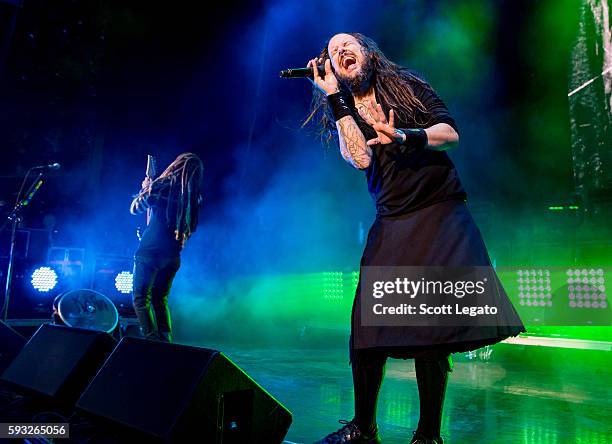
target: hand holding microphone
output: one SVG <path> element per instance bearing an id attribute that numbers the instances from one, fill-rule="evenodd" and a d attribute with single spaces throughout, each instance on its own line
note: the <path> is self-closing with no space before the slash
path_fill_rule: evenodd
<path id="1" fill-rule="evenodd" d="M 285 69 L 280 72 L 280 78 L 307 78 L 321 90 L 328 95 L 338 91 L 338 83 L 334 73 L 332 71 L 330 59 L 325 59 L 324 63 L 322 58 L 316 58 L 309 61 L 306 68 Z"/>
<path id="2" fill-rule="evenodd" d="M 306 68 L 292 69 L 281 71 L 280 76 L 284 78 L 308 78 L 316 87 L 320 91 L 326 94 L 329 105 L 335 121 L 337 121 L 352 114 L 350 106 L 348 104 L 348 100 L 340 90 L 337 79 L 331 67 L 331 61 L 328 57 L 324 62 L 322 58 L 316 58 L 309 61 Z"/>
<path id="3" fill-rule="evenodd" d="M 324 61 L 320 57 L 317 61 L 316 57 L 315 59 L 310 60 L 307 66 L 313 69 L 313 79 L 310 79 L 312 83 L 316 86 L 323 92 L 327 95 L 329 95 L 339 91 L 338 82 L 336 77 L 331 68 L 331 63 L 330 59 L 326 59 L 324 63 L 325 73 L 323 77 L 318 71 L 313 68 L 317 66 L 317 62 L 320 63 Z"/>

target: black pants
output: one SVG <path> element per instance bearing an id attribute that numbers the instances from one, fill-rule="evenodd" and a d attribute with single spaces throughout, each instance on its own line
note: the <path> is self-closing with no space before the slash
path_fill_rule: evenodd
<path id="1" fill-rule="evenodd" d="M 136 256 L 135 260 L 133 282 L 133 304 L 141 329 L 142 333 L 145 338 L 172 342 L 172 330 L 171 319 L 168 304 L 168 298 L 174 277 L 180 266 L 180 257 L 146 257 Z M 151 305 L 156 316 L 154 321 Z"/>
<path id="2" fill-rule="evenodd" d="M 420 404 L 420 415 L 417 432 L 428 439 L 439 439 L 441 424 L 443 404 L 448 376 L 452 368 L 452 362 L 449 354 L 434 352 L 424 352 L 414 359 Z M 388 355 L 382 348 L 353 350 L 352 357 L 352 366 L 355 402 L 355 420 L 361 431 L 368 433 L 376 430 L 376 411 L 378 395 L 383 379 L 385 366 Z"/>

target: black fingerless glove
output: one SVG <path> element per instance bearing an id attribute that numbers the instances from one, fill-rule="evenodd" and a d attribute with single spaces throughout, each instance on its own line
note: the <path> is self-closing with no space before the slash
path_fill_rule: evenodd
<path id="1" fill-rule="evenodd" d="M 344 94 L 340 91 L 334 93 L 327 96 L 327 100 L 331 110 L 333 116 L 335 121 L 337 121 L 346 116 L 352 115 L 348 100 Z"/>
<path id="2" fill-rule="evenodd" d="M 421 150 L 427 147 L 428 143 L 428 139 L 427 134 L 424 129 L 400 129 L 406 135 L 406 139 L 401 145 L 406 148 L 409 149 Z"/>

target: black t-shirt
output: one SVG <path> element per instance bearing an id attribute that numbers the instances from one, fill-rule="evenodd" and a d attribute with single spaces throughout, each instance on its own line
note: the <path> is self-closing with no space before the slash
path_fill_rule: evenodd
<path id="1" fill-rule="evenodd" d="M 172 200 L 168 209 L 168 195 L 169 187 L 160 187 L 160 190 L 155 187 L 150 196 L 145 200 L 151 209 L 151 216 L 149 224 L 142 235 L 139 246 L 135 254 L 136 257 L 172 257 L 179 256 L 182 248 L 180 242 L 176 240 L 174 227 L 176 214 L 176 202 Z"/>
<path id="2" fill-rule="evenodd" d="M 372 157 L 370 165 L 365 171 L 369 190 L 376 204 L 377 215 L 385 217 L 402 215 L 442 201 L 457 199 L 466 200 L 466 194 L 454 165 L 446 152 L 427 149 L 408 149 L 400 143 L 393 142 L 389 144 L 372 146 Z M 428 115 L 417 113 L 416 118 L 411 121 L 403 122 L 396 121 L 396 128 L 427 128 L 439 123 L 447 123 L 457 131 L 457 125 L 443 102 L 426 82 L 412 77 L 409 81 L 414 93 L 428 111 Z M 369 140 L 376 137 L 376 132 L 355 111 L 354 116 L 366 139 Z M 385 115 L 389 114 L 389 109 L 384 109 Z"/>

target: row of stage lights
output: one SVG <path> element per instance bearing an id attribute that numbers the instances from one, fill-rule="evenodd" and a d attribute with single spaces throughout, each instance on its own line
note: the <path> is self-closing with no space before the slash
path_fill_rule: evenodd
<path id="1" fill-rule="evenodd" d="M 604 309 L 608 308 L 605 281 L 605 271 L 601 268 L 573 268 L 565 270 L 565 277 L 561 277 L 567 287 L 567 304 L 568 308 Z M 551 269 L 539 268 L 537 269 L 516 269 L 516 277 L 519 305 L 530 307 L 552 307 L 554 298 L 551 283 Z M 323 280 L 323 295 L 325 299 L 343 299 L 347 294 L 352 297 L 359 281 L 359 272 L 325 272 L 322 274 Z"/>
<path id="2" fill-rule="evenodd" d="M 570 307 L 601 308 L 607 307 L 604 274 L 602 269 L 578 269 L 566 271 L 569 294 L 569 303 Z M 551 277 L 550 270 L 532 269 L 530 270 L 517 270 L 517 277 L 520 305 L 547 306 L 552 306 Z M 326 299 L 342 299 L 344 295 L 345 285 L 350 284 L 349 293 L 353 293 L 358 283 L 359 276 L 358 272 L 351 272 L 349 282 L 345 282 L 344 272 L 327 272 L 323 274 L 324 288 L 324 295 Z M 48 266 L 42 266 L 35 269 L 31 275 L 31 286 L 40 293 L 46 293 L 54 289 L 58 284 L 60 278 L 55 270 Z M 123 294 L 131 294 L 133 286 L 133 275 L 131 271 L 119 271 L 114 278 L 114 284 L 117 291 Z"/>
<path id="3" fill-rule="evenodd" d="M 568 293 L 568 304 L 570 308 L 604 309 L 608 308 L 605 283 L 605 271 L 601 268 L 572 268 L 565 271 L 565 281 Z M 519 304 L 534 307 L 552 307 L 551 269 L 521 269 L 516 271 L 519 294 Z"/>
<path id="4" fill-rule="evenodd" d="M 56 271 L 52 267 L 46 266 L 42 266 L 37 268 L 32 272 L 30 281 L 33 288 L 40 293 L 47 293 L 55 288 L 59 282 L 59 277 Z M 116 290 L 123 294 L 131 294 L 133 287 L 133 274 L 129 271 L 120 271 L 115 277 L 114 281 Z"/>

